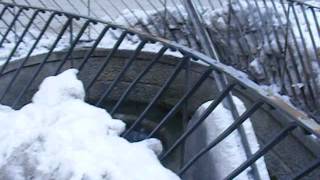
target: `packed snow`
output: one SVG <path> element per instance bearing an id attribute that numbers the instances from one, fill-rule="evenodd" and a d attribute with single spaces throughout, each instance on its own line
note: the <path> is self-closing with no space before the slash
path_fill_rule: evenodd
<path id="1" fill-rule="evenodd" d="M 145 180 L 155 179 L 164 180 L 176 180 L 180 179 L 177 175 L 162 166 L 157 157 L 162 151 L 162 143 L 157 139 L 149 139 L 139 142 L 131 143 L 119 136 L 125 129 L 125 124 L 120 120 L 114 119 L 103 109 L 88 104 L 84 102 L 85 94 L 83 85 L 81 81 L 77 79 L 77 70 L 71 69 L 56 76 L 52 76 L 45 79 L 34 96 L 31 103 L 26 105 L 19 110 L 14 110 L 9 107 L 0 105 L 0 120 L 2 128 L 0 132 L 0 179 L 13 180 L 35 179 L 40 180 L 52 179 L 67 180 Z"/>

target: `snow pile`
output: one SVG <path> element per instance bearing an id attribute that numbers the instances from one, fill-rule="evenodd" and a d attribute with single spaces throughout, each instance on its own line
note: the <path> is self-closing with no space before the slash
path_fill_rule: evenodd
<path id="1" fill-rule="evenodd" d="M 236 130 L 216 146 L 208 152 L 208 155 L 203 158 L 204 162 L 204 167 L 208 166 L 208 162 L 212 162 L 212 167 L 210 167 L 210 172 L 214 175 L 205 179 L 223 179 L 235 169 L 241 165 L 246 160 L 246 156 L 244 148 L 241 141 L 239 133 Z M 232 115 L 233 114 L 220 103 L 215 109 L 205 120 L 201 126 L 197 131 L 202 131 L 197 133 L 204 133 L 205 144 L 209 144 L 216 138 L 234 122 Z M 251 151 L 254 153 L 259 149 L 259 145 L 254 131 L 251 123 L 249 118 L 243 124 L 244 129 L 247 137 L 249 141 Z M 269 180 L 269 175 L 263 157 L 256 161 L 257 168 L 259 172 L 260 179 Z M 195 123 L 210 105 L 213 101 L 209 101 L 200 106 L 194 115 L 191 122 Z M 242 101 L 236 97 L 233 97 L 234 102 L 240 114 L 244 113 L 246 109 Z M 238 180 L 244 180 L 253 179 L 252 175 L 248 169 L 235 178 Z M 199 167 L 201 169 L 194 169 L 194 171 L 204 171 L 203 168 Z M 195 143 L 197 144 L 200 138 L 197 138 Z M 193 178 L 196 180 L 197 177 Z"/>
<path id="2" fill-rule="evenodd" d="M 59 75 L 46 78 L 40 86 L 39 90 L 34 96 L 31 103 L 16 111 L 6 106 L 0 106 L 0 118 L 2 129 L 0 132 L 0 179 L 16 180 L 29 179 L 33 179 L 40 180 L 44 179 L 79 180 L 96 180 L 100 179 L 111 180 L 149 180 L 154 178 L 164 180 L 179 180 L 178 176 L 163 167 L 156 157 L 162 152 L 162 146 L 160 141 L 156 139 L 148 139 L 140 142 L 132 143 L 118 136 L 125 130 L 125 124 L 121 121 L 113 118 L 104 110 L 90 105 L 84 102 L 85 93 L 82 82 L 76 78 L 77 70 L 72 69 L 64 72 Z"/>

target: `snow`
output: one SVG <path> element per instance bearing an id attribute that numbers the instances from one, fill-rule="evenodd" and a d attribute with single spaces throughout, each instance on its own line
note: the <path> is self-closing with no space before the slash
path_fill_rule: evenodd
<path id="1" fill-rule="evenodd" d="M 243 145 L 242 145 L 239 133 L 235 131 L 226 138 L 214 148 L 210 150 L 210 157 L 213 162 L 218 165 L 214 169 L 215 179 L 223 179 L 231 172 L 242 164 L 246 160 L 246 156 Z M 213 112 L 207 117 L 202 126 L 206 128 L 207 136 L 206 140 L 208 144 L 226 129 L 230 126 L 233 121 L 234 121 L 230 110 L 226 109 L 222 104 L 219 104 Z M 259 145 L 256 138 L 250 119 L 247 119 L 243 124 L 246 136 L 248 137 L 249 141 L 250 148 L 253 153 L 259 149 Z M 256 161 L 256 163 L 261 179 L 265 180 L 269 180 L 269 176 L 267 170 L 263 157 Z M 212 101 L 209 101 L 200 106 L 196 112 L 193 118 L 197 119 L 208 108 Z M 240 114 L 244 113 L 246 109 L 242 101 L 233 95 L 233 99 L 238 110 Z M 247 170 L 241 173 L 236 179 L 239 180 L 245 180 L 252 179 L 252 177 L 247 168 Z"/>
<path id="2" fill-rule="evenodd" d="M 103 109 L 95 107 L 84 102 L 85 95 L 83 85 L 81 81 L 77 79 L 76 75 L 78 71 L 73 68 L 64 72 L 59 75 L 46 78 L 40 86 L 38 91 L 34 96 L 31 103 L 16 111 L 6 106 L 0 106 L 0 118 L 2 129 L 0 132 L 0 179 L 9 179 L 20 180 L 33 178 L 37 180 L 44 179 L 97 180 L 101 179 L 110 180 L 150 180 L 156 177 L 160 180 L 177 180 L 180 178 L 169 170 L 163 167 L 156 157 L 162 152 L 162 146 L 160 141 L 156 139 L 147 139 L 141 142 L 131 143 L 119 136 L 125 129 L 125 124 L 120 120 L 114 119 Z"/>

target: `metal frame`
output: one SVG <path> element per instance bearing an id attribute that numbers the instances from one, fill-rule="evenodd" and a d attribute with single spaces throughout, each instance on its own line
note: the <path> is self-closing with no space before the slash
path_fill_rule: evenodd
<path id="1" fill-rule="evenodd" d="M 188 85 L 179 100 L 147 136 L 152 137 L 164 126 L 168 123 L 176 113 L 183 111 L 183 107 L 190 98 L 199 88 L 206 79 L 210 78 L 213 72 L 218 74 L 222 77 L 227 77 L 230 81 L 226 82 L 225 86 L 209 107 L 192 127 L 185 130 L 180 136 L 159 158 L 164 161 L 178 146 L 182 145 L 185 139 L 196 130 L 199 126 L 214 109 L 229 96 L 229 94 L 237 88 L 245 89 L 251 96 L 259 99 L 244 113 L 235 118 L 233 123 L 207 146 L 200 151 L 180 168 L 177 173 L 182 176 L 188 169 L 194 165 L 197 160 L 226 138 L 237 129 L 256 112 L 262 108 L 270 107 L 276 112 L 281 114 L 285 117 L 286 127 L 256 152 L 249 156 L 244 163 L 228 175 L 226 179 L 232 179 L 251 166 L 261 157 L 267 153 L 289 135 L 293 131 L 299 127 L 320 139 L 320 125 L 306 115 L 286 103 L 275 95 L 259 90 L 259 86 L 254 83 L 231 67 L 224 65 L 217 61 L 197 51 L 170 41 L 148 35 L 139 31 L 88 17 L 60 11 L 32 7 L 0 2 L 1 8 L 16 8 L 20 12 L 25 9 L 36 14 L 32 17 L 20 36 L 18 42 L 22 42 L 35 18 L 38 13 L 46 14 L 47 19 L 39 34 L 20 65 L 15 71 L 13 77 L 5 88 L 4 92 L 1 96 L 1 103 L 6 96 L 14 88 L 13 84 L 22 71 L 39 42 L 49 30 L 50 24 L 54 18 L 64 19 L 63 26 L 57 29 L 58 34 L 53 33 L 54 41 L 47 50 L 35 72 L 20 92 L 16 99 L 10 102 L 12 107 L 16 107 L 37 77 L 62 39 L 71 36 L 67 30 L 73 22 L 84 20 L 85 22 L 79 30 L 74 30 L 73 34 L 77 33 L 70 46 L 65 51 L 65 56 L 60 63 L 53 75 L 59 73 L 63 65 L 68 61 L 69 57 L 81 42 L 81 37 L 85 35 L 85 30 L 89 28 L 89 23 L 93 26 L 104 26 L 96 37 L 92 37 L 93 44 L 88 49 L 86 54 L 77 68 L 81 71 L 86 65 L 99 43 L 109 31 L 116 30 L 122 32 L 117 37 L 115 44 L 105 59 L 104 63 L 97 71 L 89 84 L 86 88 L 87 92 L 91 90 L 92 85 L 106 68 L 110 60 L 117 51 L 122 42 L 130 36 L 135 35 L 140 39 L 138 45 L 133 51 L 132 55 L 112 83 L 105 90 L 96 103 L 97 107 L 114 90 L 114 86 L 119 82 L 124 73 L 126 73 L 145 45 L 157 42 L 162 46 L 148 66 L 133 80 L 114 106 L 111 111 L 112 116 L 119 109 L 129 94 L 139 81 L 159 60 L 167 51 L 172 50 L 180 52 L 183 56 L 176 65 L 172 74 L 168 74 L 166 80 L 134 123 L 122 136 L 125 137 L 132 131 L 140 125 L 150 110 L 168 89 L 182 69 L 189 69 L 185 67 L 191 59 L 202 63 L 205 70 L 198 79 Z M 291 177 L 296 178 L 305 176 L 320 165 L 318 159 L 307 167 Z M 8 66 L 12 61 L 12 57 L 16 52 L 18 48 L 12 48 L 10 55 L 5 61 L 5 65 L 1 67 L 0 77 L 4 76 L 8 70 Z M 11 28 L 18 22 L 13 20 Z M 19 14 L 16 14 L 14 19 L 18 18 Z M 72 62 L 70 67 L 73 67 Z"/>
<path id="2" fill-rule="evenodd" d="M 141 31 L 160 37 L 179 42 L 185 42 L 185 44 L 200 51 L 205 52 L 211 45 L 203 42 L 210 39 L 216 48 L 216 53 L 221 58 L 211 55 L 212 58 L 219 59 L 224 63 L 235 67 L 250 74 L 248 70 L 250 62 L 257 57 L 257 52 L 252 52 L 254 48 L 261 45 L 257 40 L 253 40 L 254 46 L 252 46 L 241 21 L 234 9 L 237 5 L 241 10 L 245 10 L 239 0 L 218 1 L 219 5 L 215 6 L 213 0 L 192 0 L 194 10 L 199 14 L 202 27 L 205 26 L 207 33 L 211 37 L 201 38 L 203 34 L 197 30 L 199 24 L 194 22 L 193 15 L 187 18 L 182 15 L 186 8 L 181 8 L 185 5 L 182 0 L 177 1 L 173 0 L 169 0 L 165 2 L 163 0 L 155 1 L 145 0 L 155 13 L 151 13 L 142 6 L 140 1 L 135 0 L 133 4 L 129 4 L 121 0 L 118 5 L 109 0 L 110 6 L 118 13 L 112 14 L 102 6 L 100 2 L 95 0 L 85 2 L 84 0 L 72 1 L 65 1 L 71 7 L 71 11 L 80 14 L 80 10 L 75 6 L 75 2 L 87 9 L 87 14 L 95 18 L 101 18 L 96 12 L 91 10 L 92 5 L 98 6 L 108 18 L 113 22 L 119 16 L 123 18 L 129 27 L 139 27 Z M 281 57 L 271 57 L 275 65 L 268 62 L 261 64 L 264 70 L 264 74 L 268 82 L 260 82 L 267 85 L 276 84 L 281 88 L 281 93 L 290 96 L 292 103 L 309 114 L 320 122 L 320 99 L 316 97 L 319 93 L 320 86 L 316 81 L 316 74 L 312 72 L 311 57 L 315 56 L 320 69 L 320 65 L 315 38 L 320 39 L 320 27 L 315 15 L 315 11 L 320 11 L 320 7 L 316 7 L 306 3 L 296 0 L 264 0 L 260 1 L 256 0 L 244 0 L 247 6 L 258 9 L 258 17 L 262 23 L 262 27 L 256 30 L 259 32 L 255 35 L 257 39 L 262 39 L 262 43 L 272 50 L 273 54 L 280 54 Z M 239 34 L 239 38 L 234 39 L 236 44 L 230 44 L 232 33 L 228 31 L 227 36 L 223 36 L 221 32 L 211 25 L 201 21 L 202 15 L 209 10 L 213 10 L 222 6 L 229 7 L 229 15 L 228 19 L 223 19 L 228 26 L 231 21 L 235 21 L 237 25 L 237 29 L 234 33 Z M 183 33 L 184 37 L 177 37 L 177 34 L 170 29 L 172 19 L 176 25 L 179 18 L 187 28 L 181 29 L 178 33 Z M 42 0 L 38 0 L 42 7 L 51 9 L 55 8 L 63 11 L 61 3 L 55 0 L 50 3 Z M 272 14 L 276 17 L 279 27 L 275 27 L 268 24 L 269 19 L 262 13 L 263 9 Z M 151 17 L 149 24 L 145 24 L 137 15 L 135 9 L 141 10 L 147 16 Z M 120 6 L 129 10 L 129 14 L 139 23 L 133 25 L 125 14 L 121 11 Z M 90 25 L 88 32 L 88 38 L 91 39 L 92 34 L 99 34 L 96 28 Z M 275 48 L 271 43 L 271 38 L 267 35 L 265 41 L 266 28 L 271 28 L 271 35 L 275 40 Z M 318 37 L 315 37 L 310 27 L 311 23 L 318 28 Z M 161 16 L 163 27 L 159 27 L 159 23 L 154 21 L 154 16 Z M 312 43 L 312 50 L 306 48 L 306 38 L 310 38 Z M 227 42 L 227 48 L 231 51 L 225 52 L 220 47 L 222 42 Z M 308 32 L 303 33 L 301 29 L 301 23 L 307 24 Z M 29 0 L 18 1 L 29 6 L 31 6 Z M 299 32 L 293 31 L 291 25 L 297 25 Z M 297 10 L 302 12 L 303 19 L 297 17 Z M 172 9 L 178 12 L 177 17 L 172 13 Z M 313 14 L 312 18 L 306 16 L 307 12 Z M 8 0 L 9 2 L 18 3 L 16 0 Z M 281 16 L 287 16 L 286 20 L 281 19 Z M 55 18 L 61 25 L 62 23 L 59 19 Z M 51 30 L 55 31 L 53 27 L 49 26 Z M 40 14 L 42 21 L 45 19 Z M 240 55 L 234 52 L 240 51 Z M 285 41 L 280 40 L 284 37 Z M 291 44 L 287 41 L 293 41 Z M 207 2 L 207 6 L 203 4 Z"/>

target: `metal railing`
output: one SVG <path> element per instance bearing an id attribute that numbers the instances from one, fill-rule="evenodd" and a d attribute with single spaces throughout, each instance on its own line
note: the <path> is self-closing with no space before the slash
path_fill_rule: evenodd
<path id="1" fill-rule="evenodd" d="M 29 5 L 34 4 L 41 7 L 71 12 L 118 23 L 135 28 L 158 37 L 169 39 L 200 51 L 204 51 L 206 44 L 201 43 L 195 27 L 204 26 L 223 63 L 232 66 L 249 74 L 253 80 L 263 85 L 276 85 L 280 94 L 288 96 L 293 104 L 306 112 L 314 118 L 319 119 L 319 113 L 320 100 L 317 95 L 320 87 L 318 77 L 320 73 L 316 70 L 320 67 L 319 58 L 320 26 L 317 17 L 320 12 L 320 8 L 297 0 L 230 0 L 226 1 L 208 0 L 192 0 L 203 21 L 195 26 L 192 20 L 194 15 L 188 15 L 184 7 L 184 1 L 164 0 L 155 1 L 151 0 L 138 1 L 134 0 L 129 2 L 124 0 L 115 2 L 110 0 L 106 1 L 92 0 L 63 1 L 55 0 L 50 1 L 36 0 L 13 0 L 14 3 Z M 92 34 L 98 34 L 96 28 L 90 26 L 87 35 L 89 40 Z M 48 26 L 53 32 L 55 27 Z M 57 18 L 57 24 L 61 24 Z M 224 12 L 219 15 L 219 11 Z"/>
<path id="2" fill-rule="evenodd" d="M 55 51 L 64 51 L 63 55 L 55 69 L 51 69 L 47 76 L 56 74 L 62 71 L 65 67 L 76 68 L 82 73 L 91 61 L 92 54 L 99 48 L 105 48 L 110 49 L 102 62 L 90 76 L 90 80 L 84 84 L 87 93 L 93 90 L 95 84 L 106 69 L 114 55 L 122 48 L 132 50 L 132 54 L 123 65 L 114 79 L 103 91 L 93 103 L 97 106 L 102 106 L 103 102 L 107 100 L 113 92 L 117 91 L 117 86 L 126 73 L 130 72 L 130 68 L 135 62 L 140 53 L 152 47 L 154 55 L 150 62 L 137 76 L 133 77 L 114 105 L 107 110 L 113 115 L 121 109 L 133 90 L 146 75 L 160 60 L 167 53 L 175 50 L 175 55 L 180 57 L 179 61 L 175 64 L 172 73 L 163 73 L 165 80 L 157 91 L 149 100 L 146 106 L 135 121 L 122 136 L 126 138 L 129 133 L 138 128 L 166 92 L 181 73 L 185 72 L 189 73 L 188 68 L 191 62 L 196 62 L 202 64 L 202 69 L 198 78 L 191 82 L 185 77 L 185 84 L 189 84 L 174 104 L 159 121 L 153 129 L 148 132 L 145 138 L 155 137 L 158 132 L 170 122 L 175 115 L 181 111 L 188 111 L 184 107 L 204 83 L 207 79 L 213 79 L 212 72 L 226 77 L 228 81 L 220 92 L 214 99 L 208 108 L 192 126 L 184 130 L 174 142 L 166 147 L 165 151 L 160 157 L 161 162 L 168 158 L 179 147 L 183 146 L 184 142 L 197 129 L 216 107 L 226 99 L 230 93 L 236 93 L 241 90 L 250 97 L 255 97 L 251 107 L 237 117 L 233 123 L 208 145 L 204 147 L 197 153 L 185 162 L 175 171 L 182 177 L 197 161 L 231 134 L 241 127 L 243 123 L 249 119 L 254 120 L 253 115 L 263 109 L 267 109 L 278 114 L 277 118 L 281 118 L 285 125 L 280 131 L 267 142 L 263 143 L 260 149 L 252 154 L 237 168 L 232 171 L 225 179 L 233 179 L 250 167 L 259 159 L 271 151 L 295 131 L 301 129 L 315 136 L 320 139 L 319 125 L 312 119 L 288 105 L 275 95 L 266 93 L 260 90 L 258 86 L 234 69 L 222 64 L 211 58 L 196 51 L 173 42 L 151 36 L 132 29 L 95 19 L 70 13 L 1 2 L 0 7 L 1 21 L 6 23 L 1 39 L 2 63 L 0 71 L 0 77 L 5 78 L 8 73 L 13 73 L 12 77 L 8 79 L 1 88 L 0 102 L 15 108 L 20 107 L 23 100 L 27 97 L 32 85 L 38 81 L 45 69 L 45 65 L 49 62 Z M 307 175 L 319 167 L 320 157 L 316 157 L 308 165 L 291 175 L 291 179 L 298 179 Z M 73 52 L 80 47 L 87 49 L 84 56 L 76 61 L 72 59 Z M 30 78 L 23 81 L 18 80 L 26 75 L 22 73 L 25 68 L 32 66 L 36 68 L 30 72 Z M 42 54 L 36 64 L 30 64 L 30 58 L 38 53 Z M 89 41 L 86 32 L 95 28 L 97 32 L 92 34 Z M 13 98 L 7 99 L 10 93 L 16 93 Z M 10 67 L 11 63 L 16 63 L 16 68 Z M 21 89 L 15 89 L 18 82 Z M 309 138 L 313 138 L 308 135 L 303 135 Z M 16 32 L 15 27 L 20 30 Z M 12 42 L 13 38 L 18 40 Z M 12 16 L 10 12 L 14 12 Z"/>
<path id="3" fill-rule="evenodd" d="M 317 78 L 319 75 L 319 58 L 320 36 L 319 21 L 320 7 L 313 6 L 309 4 L 294 0 L 264 0 L 242 1 L 236 0 L 228 2 L 228 11 L 215 16 L 210 24 L 203 22 L 207 26 L 207 30 L 212 36 L 212 40 L 215 44 L 223 62 L 243 71 L 251 75 L 251 78 L 260 84 L 270 85 L 275 84 L 279 87 L 280 94 L 289 96 L 293 104 L 305 111 L 318 120 L 319 101 L 318 95 L 320 86 Z M 218 26 L 219 20 L 225 24 L 224 28 L 215 30 L 213 26 Z"/>

